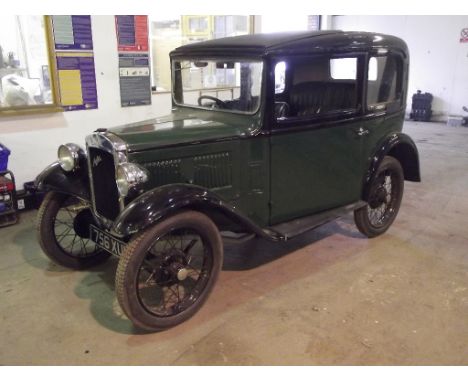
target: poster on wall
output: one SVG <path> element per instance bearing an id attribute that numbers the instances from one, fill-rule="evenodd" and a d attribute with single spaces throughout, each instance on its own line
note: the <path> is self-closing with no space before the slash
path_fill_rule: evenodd
<path id="1" fill-rule="evenodd" d="M 151 99 L 150 57 L 148 50 L 148 16 L 143 16 L 126 15 L 122 16 L 115 16 L 115 21 L 117 38 L 119 61 L 119 78 L 120 84 L 121 106 L 124 107 L 144 105 L 151 105 Z"/>
<path id="2" fill-rule="evenodd" d="M 59 87 L 61 98 L 61 103 L 65 111 L 78 110 L 95 109 L 98 107 L 96 83 L 94 56 L 92 52 L 56 52 L 58 78 L 59 82 Z"/>
<path id="3" fill-rule="evenodd" d="M 148 17 L 143 15 L 123 15 L 119 16 L 115 16 L 116 29 L 118 44 L 118 52 L 127 51 L 148 51 Z"/>
<path id="4" fill-rule="evenodd" d="M 92 50 L 93 48 L 91 24 L 91 17 L 84 15 L 59 15 L 55 16 L 52 16 L 52 20 L 55 48 L 57 50 Z"/>
<path id="5" fill-rule="evenodd" d="M 96 79 L 93 46 L 91 23 L 91 16 L 87 15 L 61 15 L 57 16 L 52 16 L 52 25 L 57 71 L 59 86 L 61 105 L 65 111 L 94 109 L 98 108 Z"/>
<path id="6" fill-rule="evenodd" d="M 119 74 L 120 82 L 121 104 L 122 107 L 142 105 L 151 105 L 151 85 L 150 78 L 149 55 L 146 53 L 119 53 Z"/>

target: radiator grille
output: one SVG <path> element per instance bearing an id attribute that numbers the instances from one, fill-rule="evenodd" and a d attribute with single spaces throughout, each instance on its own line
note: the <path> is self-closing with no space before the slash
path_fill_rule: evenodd
<path id="1" fill-rule="evenodd" d="M 144 166 L 153 174 L 153 178 L 156 186 L 160 186 L 173 183 L 192 183 L 210 189 L 228 187 L 232 185 L 232 169 L 231 156 L 229 152 L 223 152 L 219 153 L 209 154 L 190 157 L 170 159 L 147 163 Z"/>
<path id="2" fill-rule="evenodd" d="M 103 150 L 89 146 L 88 151 L 88 156 L 90 163 L 93 191 L 94 205 L 97 213 L 107 219 L 114 220 L 119 213 L 119 197 L 115 179 L 115 168 L 113 155 Z"/>
<path id="3" fill-rule="evenodd" d="M 154 177 L 159 185 L 169 184 L 173 183 L 177 183 L 181 181 L 181 175 L 180 171 L 181 159 L 173 159 L 171 160 L 165 160 L 152 163 L 150 167 L 152 172 L 154 173 Z"/>
<path id="4" fill-rule="evenodd" d="M 232 183 L 232 166 L 229 152 L 212 154 L 194 157 L 195 172 L 194 173 L 194 183 L 209 188 L 218 188 L 230 186 Z"/>

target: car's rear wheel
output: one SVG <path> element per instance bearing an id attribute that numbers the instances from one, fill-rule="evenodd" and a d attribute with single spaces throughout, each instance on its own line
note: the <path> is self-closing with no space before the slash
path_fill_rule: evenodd
<path id="1" fill-rule="evenodd" d="M 355 223 L 360 232 L 370 238 L 383 234 L 391 225 L 394 221 L 398 213 L 403 195 L 404 185 L 404 177 L 403 170 L 399 161 L 392 157 L 386 156 L 379 167 L 372 183 L 370 186 L 369 195 L 366 206 L 362 207 L 354 212 Z"/>
<path id="2" fill-rule="evenodd" d="M 73 269 L 84 269 L 98 264 L 108 259 L 110 255 L 106 252 L 98 248 L 95 243 L 89 239 L 89 225 L 93 220 L 93 216 L 87 203 L 73 196 L 51 191 L 47 193 L 42 203 L 38 213 L 37 222 L 37 228 L 39 243 L 45 254 L 54 262 L 62 266 Z"/>
<path id="3" fill-rule="evenodd" d="M 221 237 L 216 226 L 206 215 L 193 211 L 186 211 L 168 218 L 146 229 L 129 242 L 120 259 L 116 276 L 116 290 L 119 303 L 126 314 L 135 325 L 146 330 L 156 331 L 166 329 L 179 324 L 193 316 L 201 307 L 211 292 L 221 270 L 223 259 L 223 247 Z"/>

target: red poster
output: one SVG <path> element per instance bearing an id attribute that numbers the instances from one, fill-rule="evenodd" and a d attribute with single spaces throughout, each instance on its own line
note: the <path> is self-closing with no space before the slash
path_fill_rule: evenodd
<path id="1" fill-rule="evenodd" d="M 132 15 L 123 15 L 119 16 L 115 16 L 116 28 L 118 43 L 118 51 L 135 51 L 148 52 L 148 17 L 145 15 L 140 15 L 136 16 Z"/>

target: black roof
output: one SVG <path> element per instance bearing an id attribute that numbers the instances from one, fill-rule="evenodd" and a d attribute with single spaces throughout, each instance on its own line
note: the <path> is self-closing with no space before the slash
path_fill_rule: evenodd
<path id="1" fill-rule="evenodd" d="M 407 47 L 405 42 L 397 37 L 383 34 L 366 32 L 347 32 L 336 30 L 324 30 L 323 31 L 289 32 L 253 34 L 209 40 L 201 42 L 184 45 L 174 50 L 170 55 L 174 56 L 188 54 L 210 54 L 219 53 L 231 55 L 246 54 L 264 55 L 273 54 L 283 54 L 317 51 L 315 52 L 338 50 L 343 51 L 366 50 L 378 48 L 392 48 L 400 50 L 407 54 Z"/>

